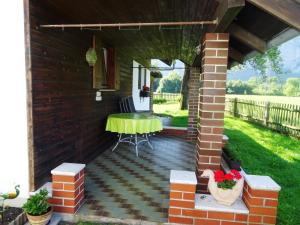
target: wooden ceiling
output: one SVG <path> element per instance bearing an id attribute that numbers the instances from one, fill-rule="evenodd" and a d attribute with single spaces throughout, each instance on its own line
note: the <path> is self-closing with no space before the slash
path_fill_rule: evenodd
<path id="1" fill-rule="evenodd" d="M 218 4 L 215 0 L 149 0 L 145 1 L 141 0 L 89 0 L 85 1 L 63 0 L 46 0 L 45 5 L 63 16 L 54 23 L 104 23 L 147 22 L 162 22 L 185 21 L 190 21 L 211 20 Z M 101 31 L 93 31 L 101 35 L 104 41 L 108 44 L 124 49 L 129 53 L 134 54 L 136 58 L 144 58 L 146 59 L 157 58 L 165 60 L 180 59 L 186 63 L 191 64 L 195 55 L 195 48 L 199 43 L 203 31 L 201 26 L 188 26 L 184 27 L 162 27 L 160 30 L 159 27 L 144 27 L 132 29 L 105 28 Z"/>
<path id="2" fill-rule="evenodd" d="M 81 24 L 90 23 L 114 23 L 137 22 L 162 22 L 187 21 L 212 20 L 218 18 L 221 23 L 217 26 L 202 26 L 173 27 L 171 28 L 146 27 L 131 29 L 106 28 L 101 31 L 91 30 L 91 32 L 97 32 L 107 44 L 121 48 L 138 59 L 148 59 L 155 58 L 166 60 L 179 59 L 190 65 L 193 63 L 197 65 L 195 50 L 202 36 L 206 31 L 213 32 L 230 32 L 230 64 L 234 61 L 241 62 L 244 60 L 245 56 L 254 50 L 261 52 L 266 51 L 268 41 L 291 26 L 300 30 L 300 22 L 298 18 L 300 14 L 300 4 L 298 0 L 181 0 L 85 0 L 45 0 L 43 4 L 50 10 L 54 10 L 61 17 L 56 19 L 53 23 L 77 23 Z"/>

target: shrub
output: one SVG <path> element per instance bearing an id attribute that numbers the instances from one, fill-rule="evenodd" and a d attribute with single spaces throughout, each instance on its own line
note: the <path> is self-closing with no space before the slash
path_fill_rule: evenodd
<path id="1" fill-rule="evenodd" d="M 153 104 L 162 104 L 167 102 L 167 100 L 162 98 L 158 99 L 154 99 L 153 101 Z"/>
<path id="2" fill-rule="evenodd" d="M 30 215 L 35 216 L 42 215 L 48 212 L 50 206 L 48 202 L 48 191 L 45 189 L 41 189 L 40 192 L 30 197 L 22 207 L 24 211 Z"/>

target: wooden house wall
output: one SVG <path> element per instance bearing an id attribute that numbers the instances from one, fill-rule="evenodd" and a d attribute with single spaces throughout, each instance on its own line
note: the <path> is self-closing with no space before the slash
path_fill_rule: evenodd
<path id="1" fill-rule="evenodd" d="M 99 102 L 95 102 L 95 96 L 96 90 L 92 88 L 92 70 L 85 60 L 85 53 L 92 43 L 92 34 L 86 31 L 74 30 L 49 30 L 38 28 L 39 24 L 48 22 L 49 20 L 58 22 L 64 19 L 52 9 L 47 8 L 42 5 L 42 1 L 30 1 L 29 12 L 30 10 L 30 33 L 31 39 L 30 44 L 32 72 L 33 146 L 34 183 L 30 189 L 36 188 L 49 180 L 51 170 L 63 162 L 72 162 L 85 163 L 92 159 L 111 145 L 115 136 L 104 131 L 107 115 L 111 113 L 118 112 L 118 101 L 121 96 L 131 95 L 132 63 L 132 59 L 121 52 L 118 57 L 120 64 L 120 90 L 115 92 L 102 92 L 103 100 Z"/>

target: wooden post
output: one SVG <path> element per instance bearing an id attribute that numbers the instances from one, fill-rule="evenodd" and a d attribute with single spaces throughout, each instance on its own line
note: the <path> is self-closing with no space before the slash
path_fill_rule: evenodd
<path id="1" fill-rule="evenodd" d="M 270 109 L 270 102 L 269 101 L 265 103 L 265 107 L 264 118 L 264 122 L 265 126 L 268 126 L 269 117 Z"/>
<path id="2" fill-rule="evenodd" d="M 237 112 L 237 98 L 234 98 L 233 107 L 233 113 L 234 117 L 237 117 L 238 113 Z"/>

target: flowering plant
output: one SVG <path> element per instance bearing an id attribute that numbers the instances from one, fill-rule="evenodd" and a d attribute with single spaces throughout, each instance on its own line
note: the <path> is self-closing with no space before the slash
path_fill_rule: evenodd
<path id="1" fill-rule="evenodd" d="M 214 178 L 217 183 L 218 188 L 227 189 L 232 189 L 235 185 L 238 182 L 236 181 L 241 179 L 241 175 L 240 175 L 239 171 L 235 170 L 231 170 L 230 172 L 226 174 L 221 170 L 218 170 L 214 172 Z"/>
<path id="2" fill-rule="evenodd" d="M 150 91 L 150 88 L 145 85 L 143 87 L 143 91 L 145 92 Z"/>

